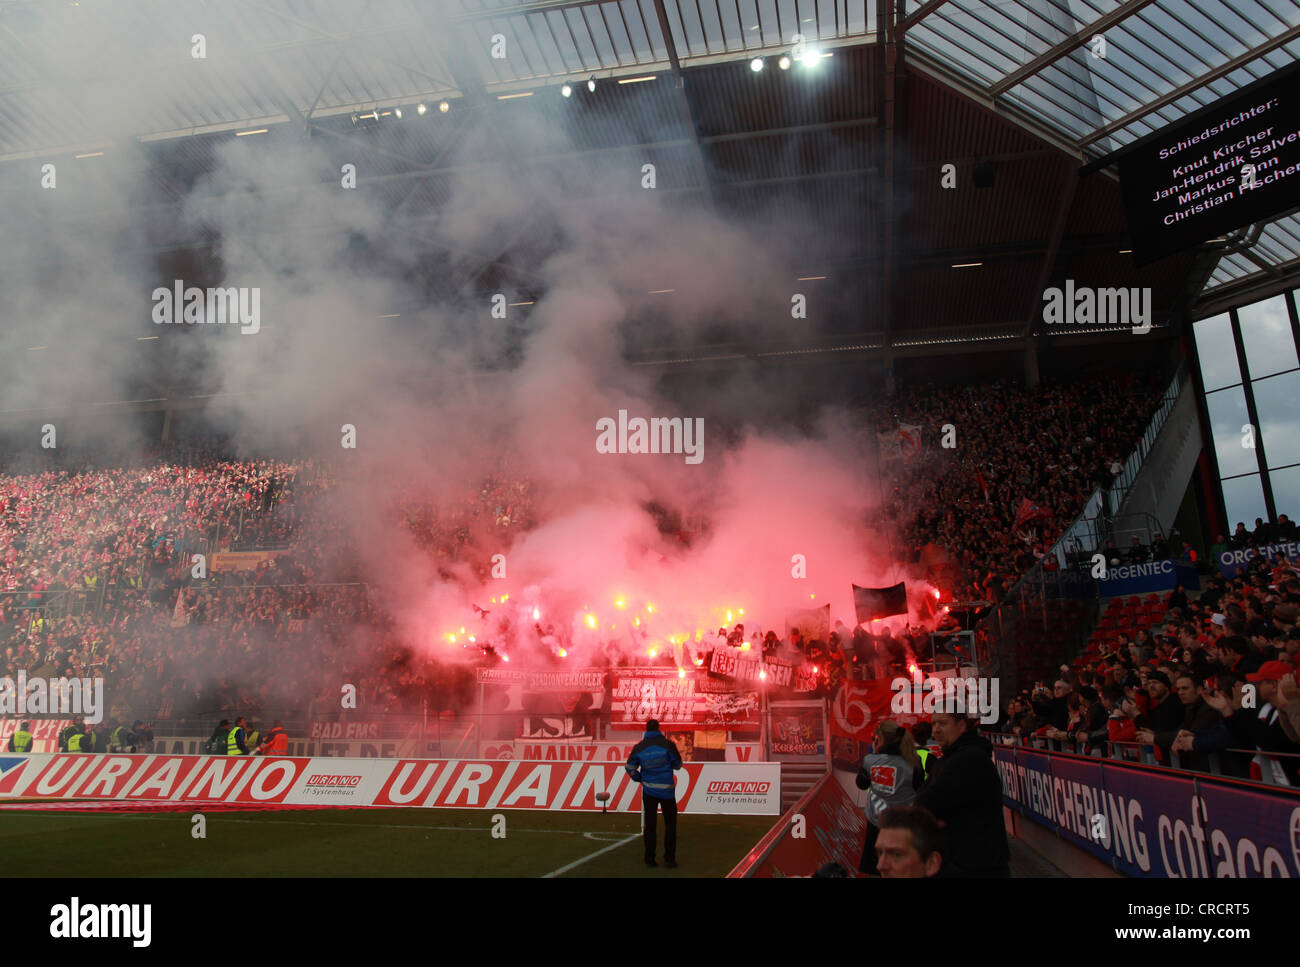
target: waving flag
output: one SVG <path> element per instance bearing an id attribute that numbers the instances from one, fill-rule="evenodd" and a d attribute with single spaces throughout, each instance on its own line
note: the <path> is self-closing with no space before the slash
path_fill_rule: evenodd
<path id="1" fill-rule="evenodd" d="M 904 424 L 900 422 L 895 429 L 877 434 L 881 455 L 888 460 L 913 457 L 921 452 L 921 437 L 922 427 L 918 425 Z"/>
<path id="2" fill-rule="evenodd" d="M 918 425 L 904 424 L 900 422 L 898 426 L 898 432 L 902 454 L 906 459 L 920 453 L 922 446 L 922 427 Z"/>
<path id="3" fill-rule="evenodd" d="M 892 587 L 880 588 L 864 588 L 853 585 L 854 600 L 857 619 L 860 624 L 879 618 L 908 613 L 908 609 L 905 584 L 900 582 Z"/>
<path id="4" fill-rule="evenodd" d="M 1012 527 L 1013 531 L 1020 531 L 1024 525 L 1033 520 L 1051 517 L 1050 511 L 1041 508 L 1027 498 L 1022 498 Z"/>
<path id="5" fill-rule="evenodd" d="M 818 641 L 825 642 L 829 639 L 830 625 L 830 604 L 818 608 L 801 610 L 788 615 L 785 619 L 787 640 L 791 631 L 796 628 L 800 631 L 805 642 Z"/>

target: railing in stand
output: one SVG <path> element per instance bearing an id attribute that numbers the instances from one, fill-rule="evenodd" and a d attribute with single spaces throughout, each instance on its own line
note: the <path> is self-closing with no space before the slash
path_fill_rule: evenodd
<path id="1" fill-rule="evenodd" d="M 985 736 L 998 745 L 1014 745 L 1052 753 L 1059 753 L 1126 761 L 1157 768 L 1199 774 L 1206 774 L 1199 770 L 1182 768 L 1178 752 L 1170 752 L 1170 762 L 1166 764 L 1156 758 L 1154 744 L 1129 741 L 1106 741 L 1100 745 L 1048 738 L 1044 736 L 1027 736 L 1010 733 L 984 732 Z M 1208 775 L 1222 776 L 1267 786 L 1290 785 L 1285 782 L 1279 783 L 1268 773 L 1272 771 L 1261 768 L 1262 780 L 1245 779 L 1238 776 L 1228 776 L 1223 772 L 1220 752 L 1205 753 L 1209 767 Z M 1268 760 L 1300 759 L 1300 753 L 1277 752 L 1259 749 L 1245 749 L 1229 748 L 1220 751 Z"/>

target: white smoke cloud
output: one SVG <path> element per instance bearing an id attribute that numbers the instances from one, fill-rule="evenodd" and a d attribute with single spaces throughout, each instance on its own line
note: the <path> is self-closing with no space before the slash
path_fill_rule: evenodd
<path id="1" fill-rule="evenodd" d="M 620 151 L 530 167 L 528 157 L 482 156 L 482 129 L 446 159 L 455 174 L 433 176 L 448 200 L 438 211 L 392 214 L 393 196 L 367 182 L 369 153 L 358 146 L 359 188 L 339 185 L 340 144 L 333 138 L 233 139 L 214 152 L 210 170 L 165 214 L 132 205 L 158 175 L 137 162 L 97 168 L 92 196 L 71 165 L 62 181 L 84 204 L 62 221 L 41 220 L 34 202 L 4 218 L 43 251 L 57 253 L 55 273 L 31 273 L 33 255 L 0 265 L 5 300 L 56 349 L 33 370 L 27 357 L 5 352 L 0 408 L 11 410 L 42 402 L 134 398 L 142 383 L 172 388 L 198 383 L 214 397 L 203 414 L 248 452 L 303 452 L 324 458 L 341 483 L 316 510 L 341 523 L 407 638 L 453 656 L 446 630 L 474 621 L 473 604 L 495 612 L 480 623 L 489 634 L 507 613 L 522 641 L 534 605 L 581 656 L 607 639 L 638 650 L 671 635 L 708 631 L 744 607 L 746 624 L 784 632 L 784 615 L 797 608 L 830 603 L 835 617 L 854 624 L 849 584 L 893 583 L 885 541 L 864 524 L 877 492 L 858 429 L 832 413 L 809 435 L 769 421 L 773 400 L 788 392 L 782 377 L 740 367 L 684 396 L 665 390 L 655 369 L 626 362 L 627 339 L 646 318 L 663 344 L 698 342 L 719 328 L 749 336 L 816 332 L 815 323 L 791 319 L 789 310 L 804 223 L 799 210 L 769 211 L 749 222 L 639 186 L 642 156 Z M 419 499 L 445 508 L 469 496 L 504 460 L 511 474 L 534 481 L 539 526 L 510 543 L 478 543 L 476 550 L 506 555 L 508 579 L 483 582 L 467 567 L 433 559 L 390 513 L 394 501 Z M 192 284 L 261 288 L 262 322 L 255 336 L 231 327 L 157 327 L 149 321 L 149 294 L 187 265 L 203 277 Z M 497 320 L 479 288 L 465 299 L 428 297 L 419 269 L 450 254 L 450 264 L 475 265 L 474 254 L 514 262 L 539 298 Z M 623 409 L 631 415 L 704 419 L 704 461 L 692 467 L 678 455 L 599 454 L 595 424 Z M 507 111 L 489 103 L 497 144 L 536 145 L 533 157 L 571 157 L 576 149 L 552 109 Z M 137 79 L 131 106 L 99 101 L 96 131 L 137 131 L 168 93 Z M 688 546 L 660 534 L 645 505 L 653 501 L 709 528 Z M 187 258 L 145 249 L 158 236 L 208 239 L 208 247 Z M 214 56 L 201 66 L 214 90 L 233 82 L 248 65 Z M 642 144 L 678 136 L 670 131 L 628 130 L 626 143 Z M 522 356 L 508 369 L 498 359 L 523 325 Z M 357 428 L 356 450 L 338 445 L 344 423 Z M 791 578 L 792 555 L 807 557 L 807 579 Z M 49 69 L 72 73 L 70 44 Z M 379 319 L 402 307 L 402 321 Z"/>

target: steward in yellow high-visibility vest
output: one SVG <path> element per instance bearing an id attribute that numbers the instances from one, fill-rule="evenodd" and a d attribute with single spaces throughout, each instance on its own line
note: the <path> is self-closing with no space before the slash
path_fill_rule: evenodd
<path id="1" fill-rule="evenodd" d="M 33 742 L 33 734 L 29 731 L 30 723 L 25 721 L 22 724 L 20 729 L 16 731 L 9 741 L 7 750 L 19 753 L 27 753 L 31 751 Z"/>
<path id="2" fill-rule="evenodd" d="M 72 735 L 76 734 L 80 734 L 81 730 L 76 724 L 71 724 L 61 730 L 58 736 L 58 751 L 64 752 L 71 751 L 69 747 L 69 742 Z"/>
<path id="3" fill-rule="evenodd" d="M 244 755 L 249 754 L 245 741 L 245 721 L 242 716 L 237 718 L 236 722 L 229 732 L 227 742 L 227 754 L 231 756 Z"/>
<path id="4" fill-rule="evenodd" d="M 922 775 L 928 777 L 928 768 L 929 770 L 928 760 L 933 754 L 927 749 L 923 747 L 919 747 L 914 750 L 921 762 Z"/>
<path id="5" fill-rule="evenodd" d="M 76 732 L 69 737 L 68 742 L 68 752 L 80 752 L 83 735 L 81 732 Z"/>

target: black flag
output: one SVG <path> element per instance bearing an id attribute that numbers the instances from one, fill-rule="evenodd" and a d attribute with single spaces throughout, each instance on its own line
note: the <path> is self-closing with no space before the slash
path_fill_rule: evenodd
<path id="1" fill-rule="evenodd" d="M 853 591 L 856 614 L 859 624 L 899 614 L 908 614 L 908 609 L 905 584 L 901 582 L 891 587 L 881 588 L 864 588 L 853 585 Z"/>

